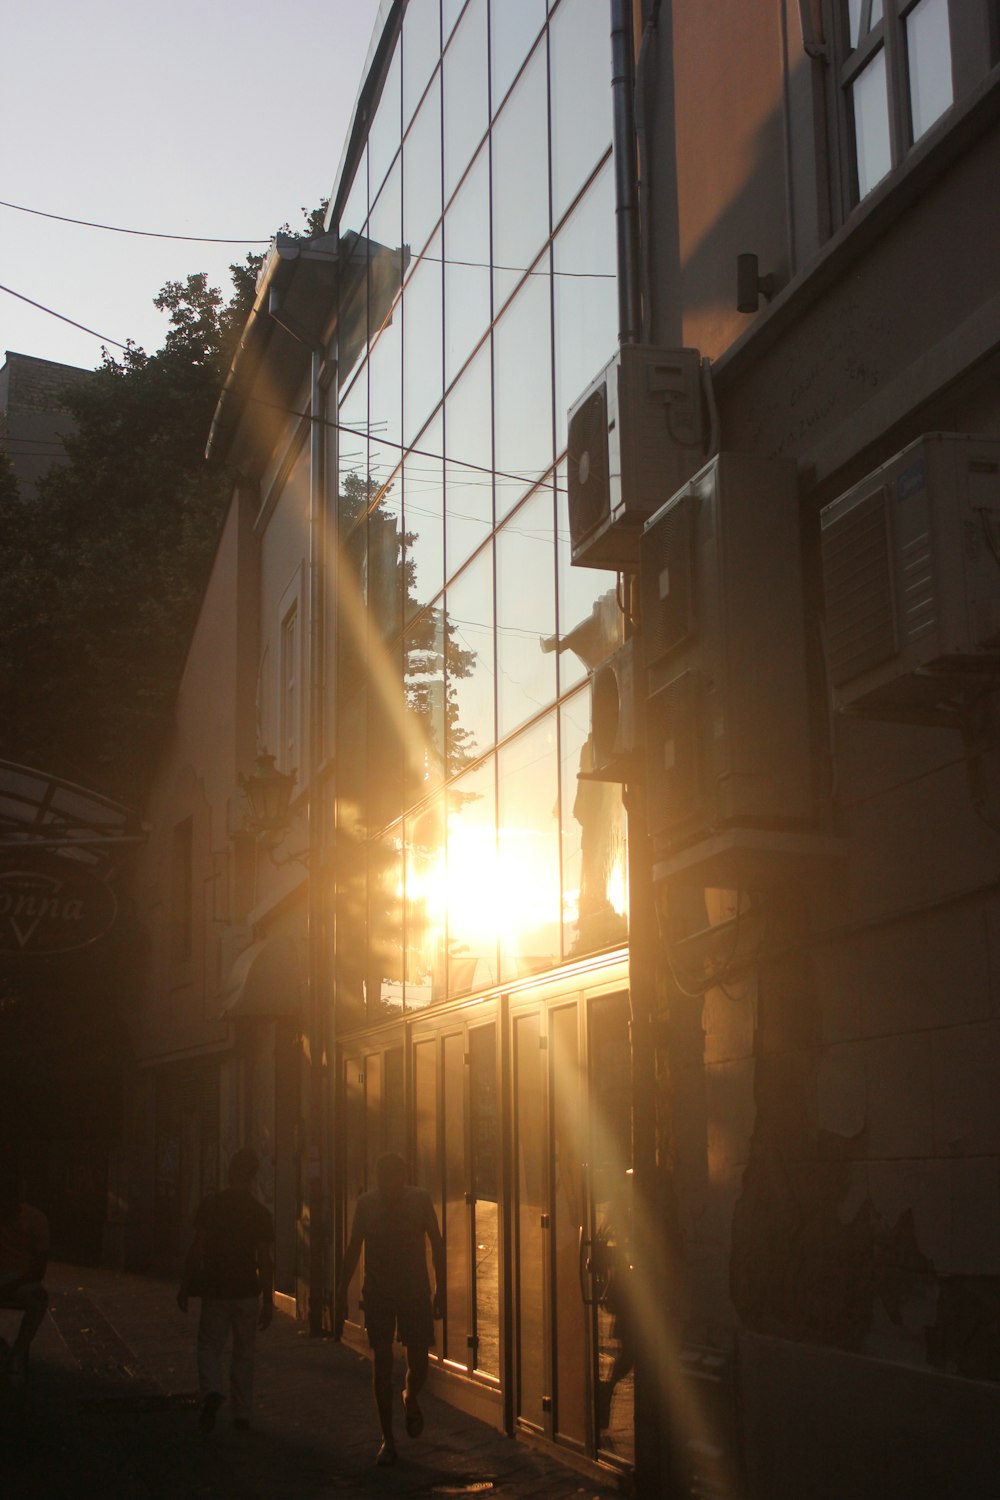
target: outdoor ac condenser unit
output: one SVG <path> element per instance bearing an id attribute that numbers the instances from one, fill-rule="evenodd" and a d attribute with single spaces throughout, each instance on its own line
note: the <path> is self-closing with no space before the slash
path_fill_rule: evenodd
<path id="1" fill-rule="evenodd" d="M 923 436 L 822 510 L 820 518 L 828 669 L 838 710 L 875 718 L 934 724 L 954 723 L 963 706 L 1000 679 L 1000 439 L 934 432 Z"/>
<path id="2" fill-rule="evenodd" d="M 592 769 L 584 774 L 589 779 L 624 783 L 634 779 L 640 768 L 639 720 L 643 699 L 638 689 L 640 670 L 636 657 L 634 640 L 629 640 L 591 673 L 591 727 Z"/>
<path id="3" fill-rule="evenodd" d="M 796 477 L 792 463 L 722 452 L 647 522 L 641 542 L 640 585 L 643 656 L 650 690 L 646 708 L 646 768 L 648 816 L 658 879 L 684 876 L 706 885 L 751 885 L 772 879 L 776 868 L 788 873 L 788 856 L 816 853 Z"/>
<path id="4" fill-rule="evenodd" d="M 638 565 L 638 543 L 643 524 L 703 463 L 704 449 L 699 352 L 692 349 L 668 349 L 646 345 L 624 345 L 569 411 L 568 429 L 568 499 L 573 564 L 619 570 L 634 570 Z"/>

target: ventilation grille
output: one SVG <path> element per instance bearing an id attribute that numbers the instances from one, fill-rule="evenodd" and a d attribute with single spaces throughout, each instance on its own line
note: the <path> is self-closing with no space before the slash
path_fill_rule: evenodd
<path id="1" fill-rule="evenodd" d="M 643 622 L 643 657 L 646 668 L 650 669 L 685 642 L 694 632 L 696 623 L 695 596 L 694 551 L 697 499 L 693 494 L 684 494 L 645 533 L 640 554 L 641 617 Z"/>
<path id="2" fill-rule="evenodd" d="M 822 550 L 830 674 L 837 687 L 894 656 L 898 651 L 891 562 L 886 512 L 886 492 L 883 487 L 823 525 Z"/>
<path id="3" fill-rule="evenodd" d="M 610 512 L 610 489 L 607 392 L 607 386 L 603 381 L 575 411 L 569 424 L 567 462 L 569 516 L 572 548 L 576 548 L 582 541 Z"/>

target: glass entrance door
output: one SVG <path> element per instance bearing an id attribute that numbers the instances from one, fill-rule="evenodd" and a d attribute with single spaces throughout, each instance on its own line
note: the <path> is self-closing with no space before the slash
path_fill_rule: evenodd
<path id="1" fill-rule="evenodd" d="M 616 993 L 595 997 L 573 996 L 541 1008 L 511 1011 L 513 1166 L 515 1411 L 520 1424 L 582 1454 L 631 1465 L 634 1455 L 634 1406 L 632 1385 L 630 1148 L 631 1130 L 630 1062 L 627 995 Z"/>

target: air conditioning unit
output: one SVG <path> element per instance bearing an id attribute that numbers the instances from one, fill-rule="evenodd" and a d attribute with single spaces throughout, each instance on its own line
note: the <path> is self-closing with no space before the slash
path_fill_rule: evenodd
<path id="1" fill-rule="evenodd" d="M 642 703 L 637 684 L 638 669 L 634 640 L 629 640 L 591 673 L 591 735 L 592 769 L 581 773 L 582 779 L 621 782 L 631 781 L 639 774 L 641 757 L 639 733 L 639 719 Z"/>
<path id="2" fill-rule="evenodd" d="M 828 666 L 836 707 L 843 712 L 875 718 L 934 724 L 956 723 L 964 706 L 1000 680 L 1000 439 L 934 432 L 926 434 L 823 509 L 820 517 Z"/>
<path id="3" fill-rule="evenodd" d="M 646 771 L 649 832 L 654 842 L 654 875 L 708 885 L 750 886 L 788 875 L 792 861 L 829 851 L 830 842 L 817 835 L 811 779 L 809 713 L 795 466 L 790 463 L 722 452 L 646 523 L 641 543 L 640 588 L 643 658 L 649 689 L 646 711 Z"/>
<path id="4" fill-rule="evenodd" d="M 699 352 L 692 349 L 668 349 L 646 345 L 625 345 L 570 409 L 568 423 L 568 500 L 573 564 L 618 570 L 634 570 L 638 565 L 638 543 L 643 524 L 704 462 L 704 449 Z"/>

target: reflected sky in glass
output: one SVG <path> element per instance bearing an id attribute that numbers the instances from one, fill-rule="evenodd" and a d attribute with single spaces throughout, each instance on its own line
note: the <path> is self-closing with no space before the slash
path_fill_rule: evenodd
<path id="1" fill-rule="evenodd" d="M 436 77 L 403 144 L 403 240 L 414 255 L 422 250 L 441 213 L 442 196 L 440 79 Z"/>
<path id="2" fill-rule="evenodd" d="M 449 763 L 452 767 L 487 751 L 495 741 L 494 691 L 493 570 L 493 547 L 487 546 L 448 587 L 446 595 L 447 622 L 456 646 L 469 655 L 462 663 L 463 675 L 449 672 L 448 690 L 455 707 L 455 720 L 449 736 Z"/>
<path id="3" fill-rule="evenodd" d="M 545 0 L 503 0 L 492 5 L 490 17 L 491 37 L 491 72 L 492 106 L 495 114 L 499 107 L 545 21 L 546 9 Z"/>
<path id="4" fill-rule="evenodd" d="M 488 329 L 491 317 L 489 202 L 489 148 L 484 144 L 445 217 L 445 384 L 450 385 L 471 353 Z"/>
<path id="5" fill-rule="evenodd" d="M 917 141 L 951 104 L 953 99 L 950 36 L 947 0 L 919 0 L 906 17 L 907 56 L 909 65 L 912 130 L 913 141 Z"/>
<path id="6" fill-rule="evenodd" d="M 553 245 L 554 289 L 556 449 L 561 452 L 567 444 L 567 410 L 616 352 L 618 320 L 613 165 L 610 158 L 556 238 Z"/>
<path id="7" fill-rule="evenodd" d="M 412 118 L 440 54 L 440 13 L 439 0 L 408 0 L 403 20 L 402 42 L 403 62 L 403 129 Z"/>
<path id="8" fill-rule="evenodd" d="M 498 907 L 495 796 L 495 762 L 492 757 L 466 775 L 457 779 L 446 791 L 447 840 L 448 988 L 451 994 L 463 993 L 497 982 L 497 931 Z"/>
<path id="9" fill-rule="evenodd" d="M 550 277 L 535 274 L 526 281 L 499 320 L 494 331 L 494 432 L 498 519 L 508 512 L 528 488 L 551 466 L 553 459 L 551 354 Z M 546 267 L 547 255 L 538 265 Z"/>
<path id="10" fill-rule="evenodd" d="M 485 540 L 493 527 L 491 368 L 491 346 L 487 340 L 448 396 L 445 405 L 446 475 L 446 558 L 448 575 L 453 575 Z"/>
<path id="11" fill-rule="evenodd" d="M 403 441 L 410 444 L 442 399 L 442 289 L 441 236 L 439 231 L 429 243 L 427 257 L 419 260 L 403 292 L 404 353 L 403 358 Z"/>
<path id="12" fill-rule="evenodd" d="M 513 978 L 548 967 L 560 957 L 560 888 L 556 717 L 554 712 L 501 749 L 498 755 L 498 853 L 497 910 L 503 978 Z"/>
<path id="13" fill-rule="evenodd" d="M 552 487 L 545 484 L 523 504 L 496 535 L 498 735 L 501 739 L 554 700 L 556 695 L 555 614 L 555 573 Z"/>
<path id="14" fill-rule="evenodd" d="M 547 126 L 547 79 L 545 47 L 539 46 L 494 125 L 491 135 L 493 182 L 494 307 L 499 310 L 532 263 L 549 234 L 549 165 L 545 145 Z"/>
<path id="15" fill-rule="evenodd" d="M 863 199 L 888 173 L 891 167 L 891 151 L 889 127 L 885 51 L 880 49 L 854 82 L 851 93 L 854 115 L 855 140 L 859 198 Z"/>
<path id="16" fill-rule="evenodd" d="M 601 4 L 564 4 L 553 14 L 550 25 L 550 46 L 553 224 L 557 224 L 612 141 L 610 32 L 607 8 Z"/>
<path id="17" fill-rule="evenodd" d="M 488 127 L 487 18 L 486 0 L 472 0 L 453 35 L 443 60 L 444 159 L 444 188 L 446 201 L 450 198 Z"/>
<path id="18" fill-rule="evenodd" d="M 440 456 L 443 449 L 443 422 L 440 412 L 417 439 L 415 452 L 408 455 L 404 465 L 404 521 L 407 540 L 407 613 L 423 607 L 438 595 L 444 585 L 444 503 L 443 462 Z"/>

